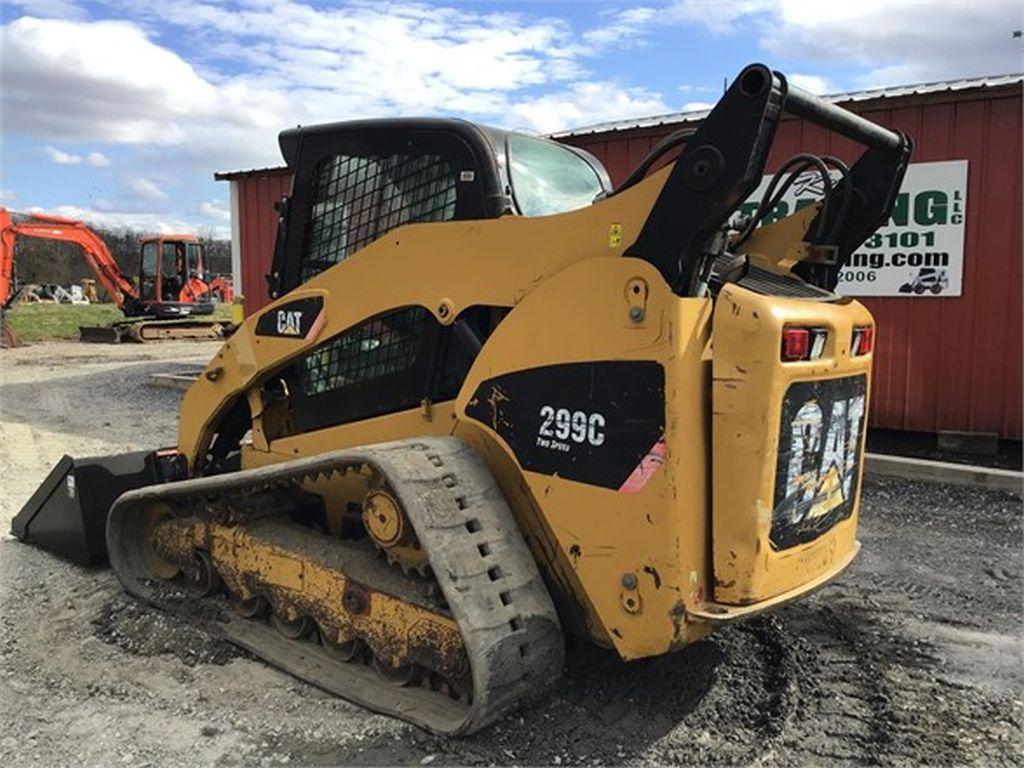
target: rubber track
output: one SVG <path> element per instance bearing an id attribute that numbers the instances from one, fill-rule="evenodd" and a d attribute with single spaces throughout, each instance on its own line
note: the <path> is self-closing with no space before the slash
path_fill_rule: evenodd
<path id="1" fill-rule="evenodd" d="M 111 563 L 126 591 L 164 609 L 149 573 L 143 573 L 130 536 L 132 518 L 154 502 L 164 502 L 182 516 L 233 498 L 233 510 L 244 509 L 244 496 L 365 465 L 385 479 L 409 516 L 450 609 L 459 626 L 472 671 L 473 692 L 471 705 L 456 703 L 441 694 L 418 688 L 395 688 L 363 665 L 332 661 L 318 645 L 286 640 L 266 625 L 234 617 L 220 627 L 228 639 L 302 679 L 373 710 L 401 718 L 439 734 L 460 735 L 474 732 L 550 690 L 563 671 L 564 638 L 554 605 L 508 505 L 483 461 L 466 442 L 454 437 L 429 437 L 338 451 L 261 468 L 149 487 L 126 493 L 115 502 L 108 517 L 107 540 Z"/>

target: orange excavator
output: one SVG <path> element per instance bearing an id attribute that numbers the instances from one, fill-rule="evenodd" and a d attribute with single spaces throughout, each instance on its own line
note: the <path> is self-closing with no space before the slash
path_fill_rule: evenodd
<path id="1" fill-rule="evenodd" d="M 222 324 L 191 318 L 212 315 L 215 301 L 230 303 L 234 298 L 231 281 L 221 276 L 209 278 L 205 269 L 202 244 L 194 234 L 159 235 L 142 241 L 139 263 L 139 277 L 136 283 L 124 274 L 102 239 L 81 221 L 50 215 L 34 214 L 17 223 L 12 221 L 7 210 L 0 207 L 0 312 L 6 312 L 14 298 L 14 246 L 18 236 L 69 242 L 80 247 L 86 261 L 114 302 L 127 318 L 110 326 L 80 328 L 83 341 L 119 342 L 123 340 L 152 341 L 167 338 L 220 338 L 224 329 Z M 8 322 L 2 322 L 2 346 L 14 346 L 18 342 Z"/>

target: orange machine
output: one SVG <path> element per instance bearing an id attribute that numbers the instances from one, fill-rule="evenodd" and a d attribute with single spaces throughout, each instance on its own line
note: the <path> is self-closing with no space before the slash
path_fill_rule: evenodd
<path id="1" fill-rule="evenodd" d="M 80 247 L 87 262 L 117 306 L 130 318 L 154 318 L 158 320 L 174 320 L 212 313 L 214 300 L 230 303 L 233 299 L 231 280 L 220 276 L 210 279 L 205 271 L 203 245 L 195 235 L 187 234 L 160 235 L 143 240 L 139 263 L 139 277 L 136 284 L 124 274 L 101 238 L 81 221 L 56 216 L 36 214 L 19 223 L 13 223 L 6 209 L 0 208 L 0 308 L 6 310 L 13 296 L 14 245 L 18 236 L 71 242 Z M 120 340 L 122 333 L 106 334 L 92 334 L 88 340 Z M 12 330 L 4 328 L 4 337 L 8 346 L 13 344 Z M 131 336 L 141 340 L 138 323 L 132 325 Z M 176 326 L 174 335 L 193 335 Z"/>

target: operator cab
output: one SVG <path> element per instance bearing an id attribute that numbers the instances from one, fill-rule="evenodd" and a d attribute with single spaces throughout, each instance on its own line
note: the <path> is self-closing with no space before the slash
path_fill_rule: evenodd
<path id="1" fill-rule="evenodd" d="M 292 290 L 403 224 L 491 219 L 503 216 L 546 216 L 586 207 L 612 190 L 608 175 L 601 163 L 587 152 L 543 138 L 487 127 L 456 119 L 389 119 L 340 123 L 288 130 L 280 135 L 281 152 L 293 174 L 292 194 L 279 204 L 280 218 L 272 275 L 268 276 L 273 299 Z M 467 309 L 452 326 L 444 328 L 422 307 L 397 308 L 376 316 L 319 346 L 278 374 L 291 400 L 291 417 L 297 431 L 312 430 L 417 406 L 426 398 L 435 403 L 453 400 L 479 349 L 505 313 L 504 309 L 481 306 Z"/>
<path id="2" fill-rule="evenodd" d="M 284 201 L 271 281 L 271 297 L 282 295 L 402 224 L 495 218 L 505 215 L 540 216 L 562 213 L 584 207 L 611 191 L 610 178 L 598 159 L 588 152 L 543 138 L 454 119 L 376 119 L 303 127 L 281 133 L 280 149 L 294 177 L 292 195 Z"/>
<path id="3" fill-rule="evenodd" d="M 210 314 L 214 309 L 208 293 L 201 291 L 199 297 L 195 296 L 197 281 L 205 282 L 203 247 L 200 241 L 194 235 L 165 235 L 144 240 L 142 244 L 139 274 L 139 289 L 140 301 L 147 306 L 146 313 L 167 318 Z"/>

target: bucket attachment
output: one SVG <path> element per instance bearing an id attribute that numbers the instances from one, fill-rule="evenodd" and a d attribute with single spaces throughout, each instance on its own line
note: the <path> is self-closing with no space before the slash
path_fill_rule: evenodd
<path id="1" fill-rule="evenodd" d="M 107 560 L 105 530 L 108 511 L 115 500 L 127 491 L 184 477 L 184 460 L 174 449 L 166 450 L 133 452 L 111 456 L 75 459 L 65 454 L 12 521 L 11 533 L 19 539 L 84 566 L 103 565 Z"/>
<path id="2" fill-rule="evenodd" d="M 122 334 L 120 328 L 116 325 L 110 325 L 106 326 L 80 326 L 79 328 L 81 341 L 91 343 L 120 343 L 122 339 Z"/>

